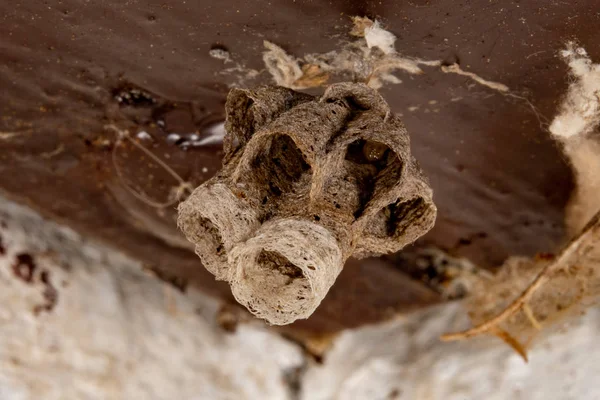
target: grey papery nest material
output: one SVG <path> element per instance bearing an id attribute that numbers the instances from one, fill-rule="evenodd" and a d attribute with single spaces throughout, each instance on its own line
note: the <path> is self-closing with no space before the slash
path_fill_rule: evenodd
<path id="1" fill-rule="evenodd" d="M 279 87 L 261 87 L 257 89 L 234 89 L 228 94 L 224 166 L 218 174 L 197 188 L 189 198 L 179 205 L 179 225 L 196 250 L 205 267 L 219 279 L 228 281 L 236 299 L 255 315 L 277 325 L 288 324 L 297 319 L 309 317 L 324 298 L 350 256 L 363 257 L 398 251 L 428 231 L 434 224 L 436 212 L 431 189 L 410 152 L 408 134 L 400 119 L 391 113 L 387 104 L 377 92 L 363 84 L 340 83 L 331 85 L 320 98 Z"/>

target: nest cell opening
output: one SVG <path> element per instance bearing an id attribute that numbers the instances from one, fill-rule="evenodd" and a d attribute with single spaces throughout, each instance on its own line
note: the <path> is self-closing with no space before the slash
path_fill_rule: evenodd
<path id="1" fill-rule="evenodd" d="M 276 251 L 261 250 L 256 259 L 256 268 L 263 271 L 264 279 L 261 284 L 272 292 L 276 298 L 290 298 L 290 295 L 294 295 L 297 301 L 302 301 L 311 296 L 310 291 L 310 285 L 302 269 L 293 263 L 288 259 Z M 312 266 L 313 270 L 317 268 Z"/>
<path id="2" fill-rule="evenodd" d="M 316 307 L 318 300 L 315 305 L 316 300 L 309 281 L 304 272 L 300 267 L 276 251 L 270 251 L 263 248 L 254 252 L 253 257 L 239 264 L 237 273 L 241 278 L 241 285 L 231 286 L 237 298 L 241 295 L 249 310 L 258 316 L 265 317 L 271 321 L 284 321 L 288 323 L 298 318 L 307 317 Z"/>
<path id="3" fill-rule="evenodd" d="M 359 194 L 359 204 L 354 211 L 354 217 L 357 218 L 361 216 L 367 204 L 373 195 L 377 184 L 382 183 L 380 177 L 385 176 L 386 181 L 393 182 L 400 180 L 403 164 L 399 156 L 386 145 L 376 141 L 362 139 L 358 139 L 348 145 L 345 157 L 345 162 L 347 169 L 353 176 L 357 183 L 357 191 Z M 346 177 L 344 180 L 348 182 L 351 178 Z"/>
<path id="4" fill-rule="evenodd" d="M 213 223 L 210 219 L 202 217 L 197 220 L 197 231 L 198 239 L 203 241 L 207 244 L 208 250 L 212 249 L 217 256 L 217 257 L 221 258 L 225 257 L 225 246 L 221 234 L 219 230 Z"/>
<path id="5" fill-rule="evenodd" d="M 311 168 L 302 152 L 290 136 L 283 134 L 276 134 L 266 138 L 266 142 L 260 151 L 251 162 L 252 173 L 258 182 L 258 186 L 263 188 L 264 196 L 262 200 L 263 204 L 267 202 L 272 198 L 276 198 L 285 193 L 291 192 L 297 182 L 301 179 L 304 174 L 311 174 Z"/>
<path id="6" fill-rule="evenodd" d="M 426 214 L 430 212 L 430 204 L 420 197 L 416 197 L 405 201 L 399 200 L 383 208 L 376 214 L 367 228 L 368 233 L 373 236 L 383 239 L 390 238 L 399 238 L 405 235 L 409 229 L 420 226 L 419 222 Z"/>
<path id="7" fill-rule="evenodd" d="M 334 236 L 325 228 L 307 220 L 294 218 L 271 220 L 258 231 L 254 237 L 235 247 L 230 254 L 229 261 L 234 269 L 230 277 L 230 283 L 234 297 L 256 315 L 274 324 L 288 324 L 299 318 L 308 318 L 320 303 L 334 282 L 342 267 L 342 253 Z"/>
<path id="8" fill-rule="evenodd" d="M 210 219 L 201 216 L 194 220 L 194 233 L 196 248 L 196 252 L 200 257 L 206 269 L 210 271 L 218 279 L 226 279 L 228 273 L 227 262 L 227 254 L 225 244 L 221 232 Z"/>
<path id="9" fill-rule="evenodd" d="M 234 145 L 234 149 L 247 142 L 254 133 L 255 129 L 255 120 L 253 107 L 254 101 L 246 93 L 239 91 L 233 99 L 227 100 L 232 103 L 230 108 L 236 111 L 229 114 L 227 118 L 228 131 L 234 133 Z"/>

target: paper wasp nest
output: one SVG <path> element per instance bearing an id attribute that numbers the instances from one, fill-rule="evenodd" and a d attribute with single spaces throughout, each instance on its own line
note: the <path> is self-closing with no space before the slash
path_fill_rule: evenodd
<path id="1" fill-rule="evenodd" d="M 362 84 L 341 83 L 330 86 L 322 97 L 315 97 L 280 87 L 262 87 L 254 90 L 234 89 L 229 93 L 226 105 L 226 129 L 224 166 L 218 174 L 197 188 L 190 197 L 179 206 L 179 225 L 196 250 L 204 265 L 217 279 L 229 281 L 234 297 L 251 312 L 273 324 L 282 325 L 311 315 L 325 296 L 350 256 L 362 257 L 398 251 L 428 231 L 435 224 L 436 208 L 432 201 L 432 192 L 410 152 L 408 134 L 399 118 L 390 113 L 389 107 L 377 92 Z"/>

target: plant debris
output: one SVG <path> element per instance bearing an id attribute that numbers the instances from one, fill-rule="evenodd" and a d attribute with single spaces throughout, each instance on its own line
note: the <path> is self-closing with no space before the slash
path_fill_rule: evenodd
<path id="1" fill-rule="evenodd" d="M 570 67 L 573 79 L 557 115 L 549 127 L 549 134 L 562 145 L 565 154 L 570 158 L 576 176 L 577 186 L 567 209 L 567 224 L 575 235 L 557 256 L 541 256 L 533 258 L 514 257 L 506 261 L 496 276 L 490 280 L 480 280 L 467 304 L 474 327 L 462 332 L 443 335 L 442 340 L 460 340 L 484 334 L 494 335 L 502 339 L 527 360 L 526 349 L 539 333 L 569 316 L 576 315 L 597 302 L 600 291 L 600 198 L 598 194 L 600 179 L 597 172 L 600 165 L 600 145 L 592 132 L 600 122 L 600 100 L 598 96 L 600 65 L 592 63 L 585 50 L 570 42 L 561 54 Z"/>

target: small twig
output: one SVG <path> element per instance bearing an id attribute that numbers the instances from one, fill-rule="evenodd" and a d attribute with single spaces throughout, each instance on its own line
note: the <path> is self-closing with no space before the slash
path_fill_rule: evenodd
<path id="1" fill-rule="evenodd" d="M 490 332 L 502 340 L 518 353 L 522 357 L 525 362 L 528 362 L 527 354 L 525 349 L 521 343 L 507 332 L 497 327 L 493 327 Z"/>
<path id="2" fill-rule="evenodd" d="M 12 138 L 18 135 L 18 133 L 16 132 L 4 132 L 0 131 L 0 139 L 3 140 L 7 140 Z"/>
<path id="3" fill-rule="evenodd" d="M 554 261 L 543 268 L 536 278 L 516 300 L 496 316 L 470 329 L 460 332 L 442 335 L 440 340 L 447 341 L 461 340 L 485 333 L 489 333 L 507 318 L 513 315 L 522 308 L 530 299 L 534 293 L 550 279 L 550 273 L 565 267 L 572 256 L 578 252 L 581 247 L 585 244 L 592 235 L 594 230 L 600 228 L 600 212 L 599 210 L 580 233 L 565 247 Z"/>
<path id="4" fill-rule="evenodd" d="M 64 144 L 61 143 L 57 148 L 52 151 L 48 152 L 41 153 L 40 156 L 44 158 L 51 158 L 63 152 L 65 148 Z"/>
<path id="5" fill-rule="evenodd" d="M 538 331 L 542 329 L 542 327 L 538 320 L 536 319 L 534 314 L 530 306 L 526 303 L 524 304 L 523 305 L 523 310 L 528 319 L 531 323 L 534 328 Z"/>
<path id="6" fill-rule="evenodd" d="M 487 80 L 474 73 L 469 71 L 465 71 L 461 69 L 460 65 L 455 63 L 451 65 L 441 65 L 441 71 L 445 73 L 453 73 L 458 75 L 465 76 L 482 85 L 502 93 L 506 93 L 510 92 L 509 88 L 505 85 L 501 83 Z"/>
<path id="7" fill-rule="evenodd" d="M 539 51 L 531 54 L 525 57 L 525 59 L 528 59 L 536 55 L 541 54 L 546 52 L 546 50 L 541 50 L 543 51 Z"/>

